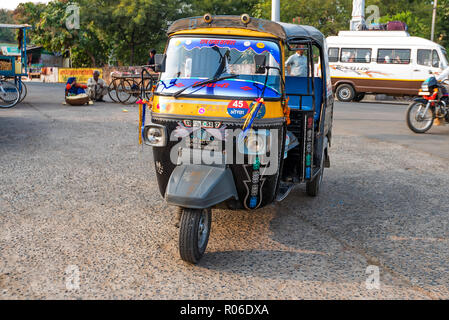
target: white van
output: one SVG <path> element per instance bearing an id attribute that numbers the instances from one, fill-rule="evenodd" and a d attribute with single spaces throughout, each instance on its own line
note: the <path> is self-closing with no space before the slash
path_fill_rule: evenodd
<path id="1" fill-rule="evenodd" d="M 448 66 L 448 62 L 445 49 L 441 46 L 431 41 L 418 37 L 412 37 L 405 31 L 342 31 L 336 36 L 327 37 L 329 59 L 333 88 L 339 101 L 361 101 L 366 93 L 379 93 L 402 96 L 407 95 L 411 96 L 417 95 L 422 82 L 429 77 L 430 72 L 438 74 Z"/>

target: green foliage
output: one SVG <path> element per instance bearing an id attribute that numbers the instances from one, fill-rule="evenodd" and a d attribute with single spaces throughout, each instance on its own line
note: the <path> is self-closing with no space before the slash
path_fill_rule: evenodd
<path id="1" fill-rule="evenodd" d="M 93 15 L 93 20 L 96 26 L 102 30 L 103 35 L 102 39 L 108 43 L 115 54 L 122 63 L 137 64 L 143 64 L 147 62 L 149 48 L 154 47 L 162 51 L 163 43 L 166 38 L 165 33 L 170 22 L 183 16 L 178 9 L 182 7 L 182 2 L 178 0 L 121 0 L 117 1 L 113 0 L 97 0 L 93 2 L 98 4 L 101 9 L 97 10 L 98 15 Z"/>
<path id="2" fill-rule="evenodd" d="M 257 0 L 194 0 L 189 2 L 191 3 L 190 9 L 192 10 L 192 14 L 195 15 L 201 16 L 207 13 L 214 15 L 240 15 L 244 13 L 250 14 L 253 10 L 257 4 Z"/>
<path id="3" fill-rule="evenodd" d="M 438 3 L 437 15 L 438 19 L 435 38 L 437 42 L 449 49 L 449 0 L 439 0 Z"/>
<path id="4" fill-rule="evenodd" d="M 0 28 L 0 42 L 4 42 L 9 43 L 15 42 L 15 35 L 13 30 L 11 29 Z M 12 11 L 4 9 L 0 9 L 0 21 L 1 23 L 12 24 L 14 23 L 13 15 Z"/>
<path id="5" fill-rule="evenodd" d="M 284 22 L 305 24 L 314 26 L 326 35 L 336 35 L 339 30 L 348 30 L 352 9 L 352 0 L 297 0 L 295 1 L 281 1 L 281 14 L 280 19 Z M 271 19 L 271 0 L 261 0 L 256 5 L 252 13 L 255 17 L 267 19 Z"/>
<path id="6" fill-rule="evenodd" d="M 406 11 L 393 15 L 388 15 L 381 17 L 380 22 L 385 23 L 389 21 L 400 21 L 405 22 L 408 26 L 408 30 L 411 35 L 425 38 L 429 38 L 431 31 L 430 32 L 431 27 L 430 22 L 425 19 L 413 14 L 411 11 Z"/>
<path id="7" fill-rule="evenodd" d="M 248 13 L 254 17 L 271 19 L 271 0 L 193 0 L 189 1 L 177 0 L 74 0 L 70 2 L 80 5 L 80 29 L 70 30 L 66 28 L 65 21 L 70 13 L 65 12 L 69 0 L 54 0 L 46 4 L 21 3 L 14 12 L 14 20 L 11 21 L 11 13 L 6 10 L 0 10 L 0 20 L 35 25 L 34 31 L 28 33 L 34 44 L 41 45 L 47 50 L 71 54 L 73 66 L 102 66 L 112 60 L 122 65 L 138 65 L 147 63 L 149 49 L 154 48 L 161 53 L 165 45 L 166 31 L 171 22 L 180 18 L 211 13 L 212 15 Z M 327 36 L 336 34 L 341 30 L 348 30 L 352 11 L 352 0 L 296 0 L 294 1 L 281 1 L 281 21 L 311 25 L 316 27 Z M 400 20 L 408 24 L 411 35 L 429 38 L 433 4 L 432 0 L 366 0 L 366 6 L 376 5 L 380 8 L 381 22 Z M 449 0 L 439 0 L 436 33 L 436 41 L 445 46 L 449 47 Z M 8 37 L 1 33 L 0 37 Z"/>

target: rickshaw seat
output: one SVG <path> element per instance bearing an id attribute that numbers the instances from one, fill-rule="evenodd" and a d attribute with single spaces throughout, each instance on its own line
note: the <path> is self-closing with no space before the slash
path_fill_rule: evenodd
<path id="1" fill-rule="evenodd" d="M 289 99 L 288 104 L 291 109 L 296 110 L 312 111 L 313 102 L 312 95 L 312 83 L 311 78 L 305 77 L 289 76 L 285 76 L 285 82 L 286 94 Z M 314 77 L 315 95 L 315 121 L 319 118 L 322 101 L 323 85 L 322 79 L 318 77 Z M 310 95 L 308 95 L 307 88 L 307 80 L 309 83 Z"/>

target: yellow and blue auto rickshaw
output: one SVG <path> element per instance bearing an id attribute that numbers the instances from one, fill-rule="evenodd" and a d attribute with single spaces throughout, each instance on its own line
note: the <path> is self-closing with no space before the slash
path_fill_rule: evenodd
<path id="1" fill-rule="evenodd" d="M 141 113 L 141 132 L 144 143 L 152 147 L 159 190 L 167 203 L 179 207 L 179 248 L 181 259 L 196 264 L 205 252 L 211 228 L 211 208 L 247 209 L 253 210 L 284 199 L 293 188 L 301 183 L 306 183 L 306 191 L 311 196 L 317 196 L 322 182 L 324 168 L 329 166 L 329 148 L 332 135 L 333 97 L 325 39 L 321 33 L 313 27 L 257 19 L 247 16 L 212 16 L 207 14 L 203 17 L 194 17 L 175 21 L 168 30 L 169 38 L 164 55 L 156 55 L 154 68 L 160 73 L 151 101 L 143 101 L 150 107 L 150 121 L 145 125 L 145 104 Z"/>

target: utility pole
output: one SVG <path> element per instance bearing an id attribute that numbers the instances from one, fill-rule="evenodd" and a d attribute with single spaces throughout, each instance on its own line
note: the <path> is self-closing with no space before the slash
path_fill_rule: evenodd
<path id="1" fill-rule="evenodd" d="M 272 0 L 272 5 L 271 20 L 277 22 L 281 21 L 280 20 L 280 0 Z"/>
<path id="2" fill-rule="evenodd" d="M 438 1 L 436 0 L 434 0 L 433 13 L 432 19 L 431 36 L 431 41 L 434 41 L 435 27 L 436 18 L 437 4 Z"/>

